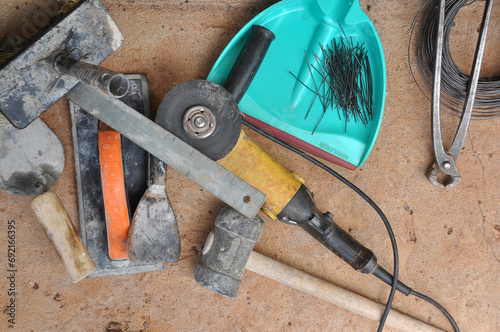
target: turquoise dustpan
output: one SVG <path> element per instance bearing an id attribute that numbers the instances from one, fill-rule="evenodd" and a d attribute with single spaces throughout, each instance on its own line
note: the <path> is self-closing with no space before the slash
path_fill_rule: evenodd
<path id="1" fill-rule="evenodd" d="M 380 127 L 385 99 L 386 77 L 384 55 L 378 35 L 372 23 L 360 8 L 358 0 L 284 0 L 265 10 L 248 23 L 231 41 L 222 53 L 209 74 L 208 80 L 223 85 L 232 67 L 250 32 L 252 25 L 260 25 L 272 31 L 276 37 L 252 83 L 239 104 L 240 110 L 247 115 L 246 119 L 268 132 L 312 154 L 350 169 L 362 166 L 372 149 Z M 324 110 L 319 102 L 315 102 L 307 118 L 305 116 L 313 101 L 315 95 L 289 73 L 292 73 L 308 86 L 314 86 L 306 60 L 305 51 L 311 64 L 315 63 L 313 52 L 318 55 L 322 54 L 320 44 L 329 46 L 332 39 L 346 37 L 355 44 L 359 41 L 367 50 L 371 69 L 373 92 L 373 118 L 367 125 L 351 120 L 346 127 L 345 119 L 340 119 L 337 111 L 328 110 L 320 122 Z"/>

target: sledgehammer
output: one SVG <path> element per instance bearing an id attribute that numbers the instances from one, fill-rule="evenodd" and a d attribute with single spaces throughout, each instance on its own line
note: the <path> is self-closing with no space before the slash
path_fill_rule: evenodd
<path id="1" fill-rule="evenodd" d="M 376 321 L 380 319 L 384 306 L 374 301 L 272 259 L 253 251 L 253 247 L 260 237 L 264 227 L 264 222 L 259 216 L 251 220 L 229 207 L 225 207 L 220 213 L 215 222 L 215 230 L 209 234 L 203 250 L 203 258 L 196 268 L 195 275 L 196 281 L 205 287 L 217 293 L 230 297 L 235 297 L 241 284 L 244 269 L 246 269 L 341 307 L 362 316 Z M 409 332 L 420 331 L 444 331 L 405 314 L 391 310 L 386 323 L 390 327 Z"/>

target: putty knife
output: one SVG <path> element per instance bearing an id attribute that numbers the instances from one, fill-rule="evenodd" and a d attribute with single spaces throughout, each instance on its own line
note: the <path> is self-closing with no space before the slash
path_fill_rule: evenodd
<path id="1" fill-rule="evenodd" d="M 130 228 L 127 248 L 129 259 L 136 262 L 153 263 L 161 263 L 174 262 L 178 261 L 181 248 L 179 231 L 174 212 L 165 190 L 167 165 L 152 155 L 149 155 L 149 170 L 150 178 L 148 188 L 141 199 L 134 214 Z"/>

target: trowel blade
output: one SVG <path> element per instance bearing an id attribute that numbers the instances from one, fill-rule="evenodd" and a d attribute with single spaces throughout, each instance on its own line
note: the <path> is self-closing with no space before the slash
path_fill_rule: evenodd
<path id="1" fill-rule="evenodd" d="M 82 0 L 77 4 L 54 25 L 47 29 L 16 56 L 10 59 L 0 67 L 0 112 L 4 114 L 15 127 L 24 128 L 63 96 L 78 83 L 77 79 L 67 75 L 62 75 L 54 70 L 49 59 L 55 51 L 63 51 L 88 63 L 98 65 L 117 49 L 124 41 L 123 36 L 103 5 L 99 0 Z"/>
<path id="2" fill-rule="evenodd" d="M 65 163 L 65 157 L 63 147 L 61 143 L 57 137 L 47 125 L 40 119 L 34 120 L 30 125 L 23 129 L 18 129 L 11 125 L 4 117 L 0 115 L 0 189 L 4 190 L 10 193 L 20 195 L 38 195 L 48 191 L 57 180 L 63 171 Z"/>

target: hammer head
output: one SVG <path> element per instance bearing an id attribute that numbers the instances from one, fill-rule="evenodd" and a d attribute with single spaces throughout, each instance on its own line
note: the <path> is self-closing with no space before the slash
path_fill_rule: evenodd
<path id="1" fill-rule="evenodd" d="M 219 214 L 215 222 L 215 229 L 209 236 L 203 250 L 203 256 L 202 260 L 198 265 L 195 271 L 195 280 L 201 285 L 219 294 L 234 298 L 236 296 L 240 286 L 244 269 L 255 244 L 259 240 L 264 228 L 264 223 L 262 219 L 257 216 L 253 219 L 248 218 L 238 212 L 230 207 L 225 207 Z"/>
<path id="2" fill-rule="evenodd" d="M 123 43 L 123 36 L 99 0 L 83 0 L 74 7 L 57 23 L 49 28 L 22 51 L 0 67 L 0 110 L 13 125 L 18 128 L 24 128 L 62 97 L 79 82 L 70 76 L 60 74 L 55 71 L 50 60 L 52 54 L 58 51 L 64 51 L 77 60 L 81 60 L 91 64 L 98 65 L 103 61 Z"/>

